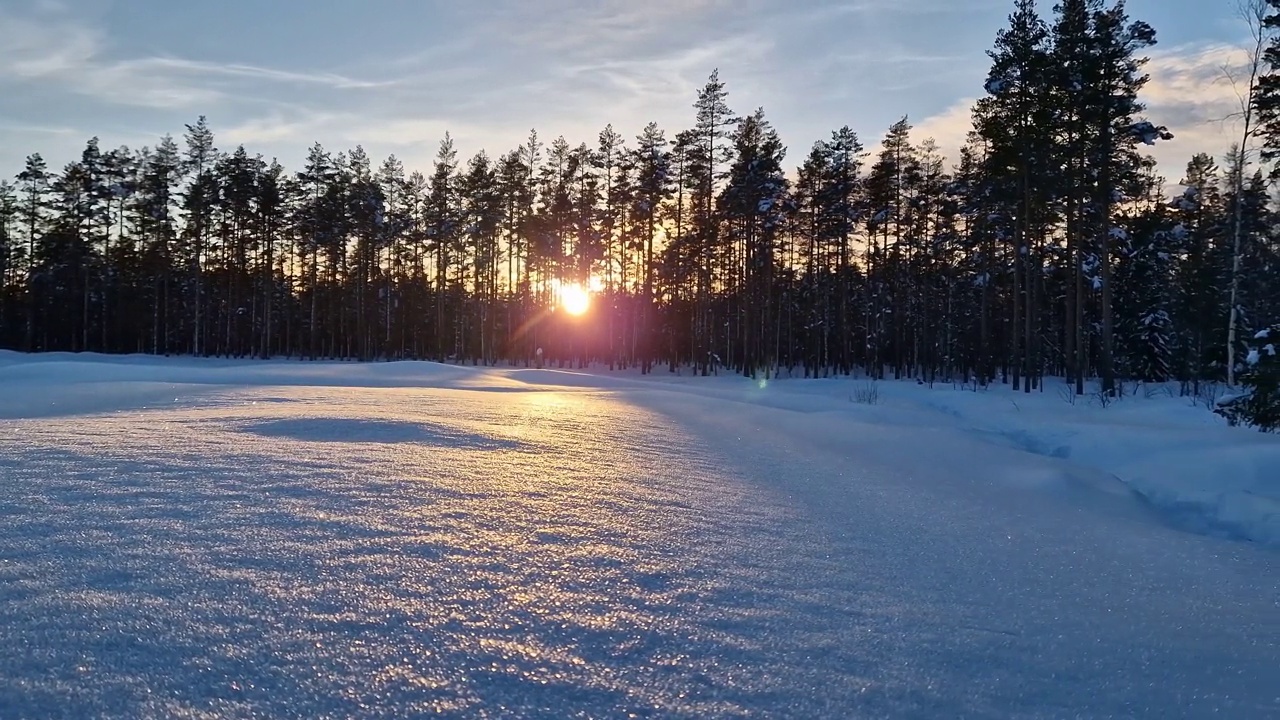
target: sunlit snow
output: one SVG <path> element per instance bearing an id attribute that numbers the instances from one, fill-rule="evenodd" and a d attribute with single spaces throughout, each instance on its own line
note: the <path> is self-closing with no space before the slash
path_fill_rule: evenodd
<path id="1" fill-rule="evenodd" d="M 1136 399 L 1102 410 L 1043 395 L 882 382 L 873 405 L 857 380 L 757 382 L 742 378 L 613 377 L 539 370 L 464 368 L 418 363 L 358 364 L 0 355 L 0 718 L 455 717 L 1020 717 L 1280 717 L 1280 572 L 1272 482 L 1277 438 L 1220 426 L 1212 414 L 1175 399 Z"/>

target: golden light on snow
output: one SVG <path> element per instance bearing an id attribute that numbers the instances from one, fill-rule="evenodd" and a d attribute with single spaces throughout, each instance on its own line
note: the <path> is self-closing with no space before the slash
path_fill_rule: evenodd
<path id="1" fill-rule="evenodd" d="M 590 307 L 590 292 L 577 283 L 561 285 L 559 289 L 560 305 L 565 311 L 572 315 L 577 316 L 584 314 Z"/>

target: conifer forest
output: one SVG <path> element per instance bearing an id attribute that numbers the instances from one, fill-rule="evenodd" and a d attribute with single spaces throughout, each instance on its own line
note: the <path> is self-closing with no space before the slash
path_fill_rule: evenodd
<path id="1" fill-rule="evenodd" d="M 1256 331 L 1280 321 L 1280 245 L 1270 164 L 1280 149 L 1280 53 L 1270 34 L 1280 23 L 1280 0 L 1258 2 L 1254 62 L 1238 79 L 1243 96 L 1237 146 L 1187 158 L 1184 168 L 1158 168 L 1143 150 L 1179 132 L 1144 114 L 1144 54 L 1157 32 L 1115 2 L 1063 0 L 1043 17 L 1032 0 L 1018 0 L 993 46 L 983 96 L 972 109 L 973 130 L 960 153 L 946 159 L 932 139 L 916 137 L 908 117 L 885 130 L 841 127 L 801 152 L 788 149 L 763 110 L 738 108 L 729 79 L 714 71 L 691 102 L 688 128 L 605 128 L 587 143 L 532 131 L 520 146 L 461 158 L 446 135 L 430 168 L 408 169 L 397 158 L 373 159 L 360 147 L 339 150 L 313 145 L 303 166 L 290 169 L 245 147 L 222 148 L 205 117 L 148 147 L 108 149 L 92 138 L 77 161 L 54 169 L 36 152 L 0 186 L 0 347 L 17 350 L 356 360 L 421 359 L 472 364 L 637 367 L 649 372 L 691 367 L 698 373 L 820 377 L 854 373 L 932 381 L 1003 382 L 1031 392 L 1047 377 L 1067 377 L 1080 393 L 1095 378 L 1107 392 L 1126 381 L 1231 382 Z M 582 315 L 564 311 L 565 287 L 588 289 L 592 306 Z"/>

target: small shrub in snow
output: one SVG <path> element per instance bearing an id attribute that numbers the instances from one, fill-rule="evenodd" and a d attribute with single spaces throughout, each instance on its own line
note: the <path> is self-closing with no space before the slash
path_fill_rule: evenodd
<path id="1" fill-rule="evenodd" d="M 1216 411 L 1223 396 L 1223 386 L 1216 382 L 1204 382 L 1199 384 L 1193 389 L 1185 390 L 1190 395 L 1192 407 L 1203 407 L 1211 411 Z"/>
<path id="2" fill-rule="evenodd" d="M 1145 399 L 1150 400 L 1159 397 L 1164 397 L 1173 398 L 1172 389 L 1165 383 L 1143 383 L 1142 388 Z"/>
<path id="3" fill-rule="evenodd" d="M 1224 417 L 1232 425 L 1241 425 L 1255 427 L 1264 432 L 1280 432 L 1280 356 L 1277 352 L 1275 343 L 1280 342 L 1280 325 L 1275 325 L 1258 333 L 1254 339 L 1255 346 L 1251 347 L 1246 360 L 1247 370 L 1240 376 L 1241 392 L 1218 402 L 1214 412 Z"/>
<path id="4" fill-rule="evenodd" d="M 855 389 L 850 399 L 853 403 L 868 405 L 877 405 L 879 400 L 879 391 L 878 384 L 874 381 L 867 381 L 862 385 Z"/>
<path id="5" fill-rule="evenodd" d="M 1063 401 L 1071 405 L 1075 406 L 1077 396 L 1073 386 L 1069 384 L 1065 384 L 1058 387 L 1058 395 Z"/>
<path id="6" fill-rule="evenodd" d="M 1104 409 L 1109 407 L 1120 399 L 1118 394 L 1112 392 L 1108 392 L 1100 389 L 1092 395 L 1092 402 L 1096 405 Z"/>

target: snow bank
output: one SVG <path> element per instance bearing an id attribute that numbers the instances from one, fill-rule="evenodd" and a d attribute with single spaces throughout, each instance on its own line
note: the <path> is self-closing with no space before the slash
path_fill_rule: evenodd
<path id="1" fill-rule="evenodd" d="M 860 406 L 845 410 L 848 414 L 906 425 L 950 426 L 983 442 L 1067 462 L 1071 465 L 1103 472 L 1118 478 L 1177 526 L 1196 532 L 1280 547 L 1280 436 L 1227 426 L 1222 419 L 1174 392 L 1128 396 L 1104 409 L 1087 395 L 1072 402 L 1058 392 L 1059 382 L 1051 381 L 1045 392 L 1019 393 L 1001 385 L 978 391 L 956 389 L 949 385 L 930 388 L 907 382 L 880 382 L 881 403 L 874 407 Z M 849 388 L 858 381 L 841 381 Z"/>

